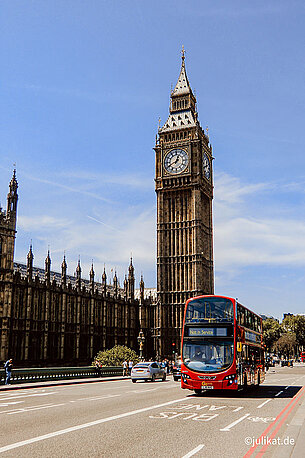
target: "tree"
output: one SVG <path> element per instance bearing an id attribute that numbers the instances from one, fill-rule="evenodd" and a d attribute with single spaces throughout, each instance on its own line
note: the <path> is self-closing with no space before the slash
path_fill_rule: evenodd
<path id="1" fill-rule="evenodd" d="M 296 336 L 297 346 L 305 346 L 305 316 L 301 315 L 296 315 L 292 316 L 288 316 L 283 320 L 282 325 L 283 329 L 287 332 L 294 332 Z"/>
<path id="2" fill-rule="evenodd" d="M 138 356 L 135 351 L 125 346 L 117 345 L 111 349 L 104 351 L 99 351 L 93 363 L 97 360 L 104 366 L 122 366 L 123 362 L 131 360 L 135 365 L 140 360 Z"/>
<path id="3" fill-rule="evenodd" d="M 294 332 L 286 332 L 279 338 L 275 344 L 274 348 L 275 348 L 278 354 L 283 355 L 288 359 L 289 359 L 290 355 L 293 355 L 295 346 L 297 341 L 296 336 Z"/>
<path id="4" fill-rule="evenodd" d="M 281 326 L 277 320 L 270 318 L 269 318 L 263 321 L 263 340 L 266 347 L 267 352 L 271 352 L 272 349 L 275 343 L 277 342 L 281 335 L 283 331 Z"/>

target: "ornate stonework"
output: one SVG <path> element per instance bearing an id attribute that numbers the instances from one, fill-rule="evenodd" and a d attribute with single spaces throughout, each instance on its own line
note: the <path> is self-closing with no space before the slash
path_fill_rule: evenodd
<path id="1" fill-rule="evenodd" d="M 74 277 L 67 275 L 67 263 L 64 256 L 60 273 L 51 271 L 51 259 L 49 251 L 45 261 L 45 268 L 41 269 L 33 266 L 34 255 L 30 246 L 26 264 L 13 263 L 16 226 L 17 202 L 18 201 L 16 173 L 14 172 L 7 200 L 7 211 L 0 210 L 0 361 L 12 357 L 17 365 L 68 365 L 90 363 L 98 351 L 110 348 L 117 344 L 126 345 L 137 350 L 137 339 L 140 329 L 140 308 L 143 316 L 147 316 L 145 309 L 151 302 L 144 298 L 144 281 L 140 286 L 140 298 L 135 300 L 135 280 L 132 259 L 128 269 L 128 278 L 125 278 L 124 287 L 120 289 L 116 273 L 112 285 L 108 285 L 105 268 L 102 277 L 102 283 L 96 283 L 93 265 L 89 274 L 90 280 L 82 279 L 81 265 L 79 260 Z M 150 352 L 148 338 L 144 350 Z"/>
<path id="2" fill-rule="evenodd" d="M 157 297 L 158 303 L 157 320 L 154 326 L 155 352 L 162 355 L 171 354 L 174 347 L 179 353 L 184 306 L 187 299 L 193 296 L 214 293 L 213 256 L 212 222 L 213 177 L 212 168 L 212 149 L 208 136 L 200 126 L 196 109 L 196 100 L 189 83 L 186 72 L 184 52 L 183 52 L 181 69 L 177 84 L 171 93 L 170 114 L 163 127 L 159 128 L 155 148 L 156 162 L 155 188 L 157 196 Z"/>

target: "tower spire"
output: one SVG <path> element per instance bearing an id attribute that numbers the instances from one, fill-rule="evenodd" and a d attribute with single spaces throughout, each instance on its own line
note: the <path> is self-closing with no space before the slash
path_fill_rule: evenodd
<path id="1" fill-rule="evenodd" d="M 45 263 L 45 278 L 46 282 L 50 282 L 50 276 L 51 270 L 50 272 L 51 264 L 50 251 L 48 248 L 47 258 L 46 256 Z"/>
<path id="2" fill-rule="evenodd" d="M 185 51 L 184 46 L 182 46 L 181 57 L 182 61 L 178 80 L 174 88 L 171 92 L 170 111 L 168 119 L 163 126 L 158 128 L 158 135 L 175 130 L 188 129 L 198 126 L 196 107 L 196 98 L 192 90 L 187 76 L 185 64 Z"/>
<path id="3" fill-rule="evenodd" d="M 33 258 L 34 258 L 32 250 L 32 242 L 31 242 L 29 250 L 27 257 L 27 274 L 28 278 L 32 279 L 33 265 Z"/>
<path id="4" fill-rule="evenodd" d="M 184 45 L 182 45 L 182 49 L 181 53 L 182 57 L 182 64 L 184 67 L 185 56 L 185 52 Z"/>
<path id="5" fill-rule="evenodd" d="M 190 84 L 187 77 L 185 65 L 185 53 L 184 46 L 182 46 L 181 56 L 182 60 L 180 72 L 178 79 L 178 80 L 174 89 L 171 93 L 172 96 L 185 96 L 189 94 L 193 94 Z"/>
<path id="6" fill-rule="evenodd" d="M 63 286 L 66 286 L 66 281 L 67 265 L 66 261 L 65 252 L 64 254 L 63 261 L 61 265 L 62 272 L 61 273 L 61 282 Z"/>
<path id="7" fill-rule="evenodd" d="M 17 191 L 18 187 L 18 183 L 16 177 L 16 170 L 14 167 L 12 179 L 9 184 L 9 192 L 7 196 L 7 213 L 14 221 L 15 223 L 16 219 L 17 206 L 18 196 Z"/>

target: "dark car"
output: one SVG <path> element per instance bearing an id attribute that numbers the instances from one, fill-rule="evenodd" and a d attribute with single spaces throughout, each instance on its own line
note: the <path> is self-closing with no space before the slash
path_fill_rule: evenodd
<path id="1" fill-rule="evenodd" d="M 173 377 L 174 381 L 179 381 L 177 380 L 181 379 L 181 360 L 176 360 L 178 361 L 175 361 L 172 369 Z"/>

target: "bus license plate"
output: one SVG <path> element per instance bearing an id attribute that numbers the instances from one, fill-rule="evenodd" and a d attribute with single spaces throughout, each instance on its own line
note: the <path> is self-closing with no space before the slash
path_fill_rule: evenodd
<path id="1" fill-rule="evenodd" d="M 214 388 L 212 384 L 211 386 L 209 383 L 209 385 L 204 382 L 202 382 L 202 388 L 205 389 L 213 389 Z"/>

